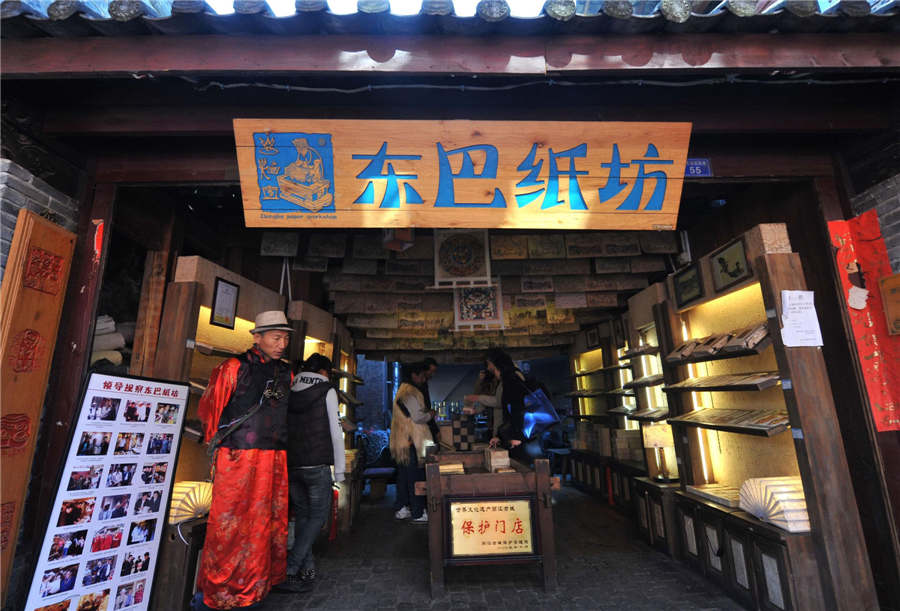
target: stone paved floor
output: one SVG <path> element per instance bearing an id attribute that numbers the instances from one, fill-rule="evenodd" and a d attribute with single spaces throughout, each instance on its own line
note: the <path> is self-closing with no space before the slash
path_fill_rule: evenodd
<path id="1" fill-rule="evenodd" d="M 543 591 L 538 567 L 529 565 L 486 567 L 456 567 L 446 569 L 447 594 L 432 601 L 428 586 L 427 527 L 393 521 L 390 496 L 379 503 L 363 502 L 352 533 L 336 542 L 317 560 L 321 576 L 313 591 L 305 594 L 270 594 L 257 611 L 290 611 L 302 609 L 335 609 L 361 611 L 369 609 L 401 610 L 514 609 L 518 611 L 552 609 L 626 610 L 741 609 L 722 590 L 667 556 L 634 539 L 632 523 L 597 500 L 567 486 L 555 495 L 554 515 L 560 588 L 551 594 Z"/>

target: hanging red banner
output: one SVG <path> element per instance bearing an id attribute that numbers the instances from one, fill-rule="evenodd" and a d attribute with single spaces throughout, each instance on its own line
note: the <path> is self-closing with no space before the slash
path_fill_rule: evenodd
<path id="1" fill-rule="evenodd" d="M 879 280 L 892 274 L 876 211 L 871 210 L 849 221 L 833 221 L 828 223 L 832 243 L 836 251 L 836 261 L 854 335 L 875 425 L 878 432 L 900 430 L 900 336 L 890 336 L 885 319 Z"/>

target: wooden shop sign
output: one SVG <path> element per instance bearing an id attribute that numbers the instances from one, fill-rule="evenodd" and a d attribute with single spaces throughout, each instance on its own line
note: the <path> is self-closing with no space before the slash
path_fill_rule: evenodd
<path id="1" fill-rule="evenodd" d="M 641 230 L 673 230 L 676 223 L 692 124 L 688 123 L 431 121 L 234 119 L 234 127 L 246 225 L 250 227 L 431 227 Z M 544 256 L 562 257 L 566 243 L 560 238 L 553 243 L 527 245 Z"/>
<path id="2" fill-rule="evenodd" d="M 75 235 L 23 208 L 18 216 L 0 294 L 0 311 L 4 312 L 0 332 L 0 361 L 2 365 L 2 383 L 0 387 L 0 476 L 3 482 L 0 503 L 2 514 L 2 529 L 0 533 L 2 580 L 0 590 L 5 593 L 29 478 L 37 433 L 68 280 L 75 239 Z"/>

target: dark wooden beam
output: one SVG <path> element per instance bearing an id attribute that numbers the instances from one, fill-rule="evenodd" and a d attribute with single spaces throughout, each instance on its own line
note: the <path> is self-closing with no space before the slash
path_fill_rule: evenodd
<path id="1" fill-rule="evenodd" d="M 167 36 L 3 39 L 0 43 L 3 78 L 94 77 L 130 77 L 136 74 L 180 75 L 201 74 L 272 74 L 370 73 L 531 75 L 627 72 L 671 73 L 702 69 L 706 72 L 739 69 L 753 70 L 792 69 L 819 71 L 886 70 L 900 66 L 900 48 L 893 33 L 841 34 L 838 45 L 834 35 L 821 34 L 740 34 L 685 34 L 599 37 L 589 36 L 533 37 L 331 36 L 286 37 L 276 36 Z"/>
<path id="2" fill-rule="evenodd" d="M 872 132 L 889 128 L 892 120 L 890 106 L 871 96 L 819 104 L 817 92 L 809 91 L 807 96 L 782 96 L 780 91 L 762 91 L 755 96 L 753 105 L 746 106 L 740 95 L 722 87 L 716 91 L 717 103 L 709 107 L 700 95 L 679 91 L 676 97 L 668 96 L 663 115 L 659 103 L 660 88 L 647 88 L 648 96 L 617 97 L 614 105 L 599 100 L 591 105 L 566 105 L 566 120 L 603 121 L 657 121 L 662 117 L 669 122 L 692 121 L 694 133 L 783 133 L 788 122 L 791 133 L 854 132 Z M 113 106 L 93 107 L 68 105 L 45 109 L 42 127 L 43 133 L 54 136 L 220 136 L 233 134 L 233 118 L 337 118 L 382 119 L 386 110 L 384 106 L 355 106 L 338 109 L 332 106 L 293 106 L 271 105 L 249 106 Z M 520 108 L 486 103 L 479 111 L 485 120 L 524 120 L 537 118 L 537 107 Z M 433 107 L 423 116 L 423 107 L 413 108 L 399 103 L 390 107 L 401 118 L 446 119 L 446 110 Z M 783 113 L 773 112 L 772 108 L 786 105 L 796 108 L 787 122 Z"/>

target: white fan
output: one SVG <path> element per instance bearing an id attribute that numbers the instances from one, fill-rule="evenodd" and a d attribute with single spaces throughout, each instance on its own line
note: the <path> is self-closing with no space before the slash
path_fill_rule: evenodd
<path id="1" fill-rule="evenodd" d="M 203 481 L 182 481 L 174 485 L 170 504 L 169 523 L 176 524 L 191 519 L 204 516 L 209 512 L 212 500 L 212 483 Z"/>

